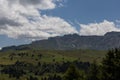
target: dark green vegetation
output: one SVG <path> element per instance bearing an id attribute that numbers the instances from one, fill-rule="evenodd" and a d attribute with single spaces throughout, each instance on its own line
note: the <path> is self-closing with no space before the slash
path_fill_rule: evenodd
<path id="1" fill-rule="evenodd" d="M 0 52 L 0 80 L 119 80 L 120 78 L 119 73 L 120 75 L 120 49 L 114 49 L 107 52 L 106 51 L 88 50 L 73 50 L 69 51 L 53 50 L 38 50 L 30 49 L 32 50 L 24 49 L 21 50 L 12 50 Z"/>

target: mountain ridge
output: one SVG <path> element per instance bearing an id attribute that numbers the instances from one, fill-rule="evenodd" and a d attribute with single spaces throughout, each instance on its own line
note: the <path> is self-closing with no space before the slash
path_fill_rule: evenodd
<path id="1" fill-rule="evenodd" d="M 45 40 L 42 40 L 34 41 L 29 44 L 17 46 L 13 46 L 7 47 L 2 48 L 2 52 L 3 51 L 11 49 L 27 49 L 31 48 L 38 49 L 55 50 L 65 50 L 80 49 L 90 49 L 101 50 L 105 50 L 113 48 L 118 48 L 120 45 L 120 32 L 109 32 L 107 33 L 103 36 L 95 36 L 97 35 L 89 36 L 81 36 L 77 34 L 71 34 L 62 36 L 52 37 Z"/>

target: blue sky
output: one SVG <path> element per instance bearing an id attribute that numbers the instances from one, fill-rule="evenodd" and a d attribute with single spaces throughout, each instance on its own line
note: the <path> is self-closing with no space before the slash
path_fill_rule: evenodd
<path id="1" fill-rule="evenodd" d="M 100 22 L 104 20 L 104 19 L 112 21 L 119 20 L 120 16 L 119 13 L 120 15 L 120 9 L 119 11 L 120 4 L 120 0 L 67 0 L 67 2 L 63 3 L 64 5 L 64 7 L 53 9 L 55 10 L 51 10 L 45 11 L 46 14 L 54 16 L 60 16 L 60 17 L 65 19 L 69 21 L 69 20 L 73 22 L 75 21 L 79 21 L 81 23 L 90 23 L 95 21 Z"/>
<path id="2" fill-rule="evenodd" d="M 37 2 L 29 2 L 32 0 L 15 0 L 17 1 L 11 0 L 11 2 L 8 0 L 5 1 L 1 0 L 0 1 L 0 12 L 1 10 L 0 17 L 0 47 L 8 46 L 13 45 L 17 45 L 29 43 L 34 40 L 45 39 L 46 39 L 49 37 L 60 36 L 65 34 L 76 33 L 80 34 L 81 35 L 104 35 L 105 33 L 113 30 L 114 31 L 120 31 L 119 27 L 120 21 L 120 9 L 119 11 L 120 5 L 120 0 L 53 0 L 34 0 Z M 12 6 L 11 10 L 7 4 L 13 5 Z M 64 29 L 68 29 L 70 31 L 63 30 L 62 32 L 62 28 L 64 27 Z M 96 28 L 99 31 L 95 32 Z M 20 5 L 20 8 L 13 8 L 15 7 L 19 7 Z M 7 12 L 12 12 L 9 14 L 7 14 Z M 7 8 L 5 11 L 3 10 L 6 8 Z M 4 5 L 2 4 L 3 2 L 4 4 Z M 51 27 L 54 26 L 56 27 Z M 31 7 L 32 5 L 32 9 Z"/>

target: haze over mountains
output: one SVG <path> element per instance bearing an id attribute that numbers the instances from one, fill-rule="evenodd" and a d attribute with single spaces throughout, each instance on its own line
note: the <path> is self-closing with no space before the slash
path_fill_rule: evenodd
<path id="1" fill-rule="evenodd" d="M 100 50 L 104 50 L 114 48 L 118 48 L 120 45 L 120 32 L 109 32 L 107 33 L 103 36 L 81 36 L 77 34 L 72 34 L 61 36 L 49 38 L 45 40 L 43 40 L 35 41 L 30 44 L 29 44 L 18 46 L 5 47 L 1 50 L 5 51 L 3 50 L 14 49 L 24 49 L 28 48 L 26 49 L 30 48 L 41 49 L 56 50 L 65 50 L 80 49 L 91 49 Z"/>

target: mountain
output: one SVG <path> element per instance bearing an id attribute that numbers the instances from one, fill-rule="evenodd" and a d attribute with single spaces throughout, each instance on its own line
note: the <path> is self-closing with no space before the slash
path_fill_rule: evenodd
<path id="1" fill-rule="evenodd" d="M 1 50 L 12 49 L 27 49 L 31 48 L 40 49 L 57 50 L 65 50 L 80 49 L 91 49 L 100 50 L 104 50 L 114 48 L 118 48 L 120 45 L 120 32 L 109 32 L 107 33 L 103 36 L 81 36 L 77 34 L 72 34 L 68 35 L 60 36 L 49 38 L 45 40 L 43 40 L 35 41 L 30 44 L 18 46 L 6 47 Z"/>

